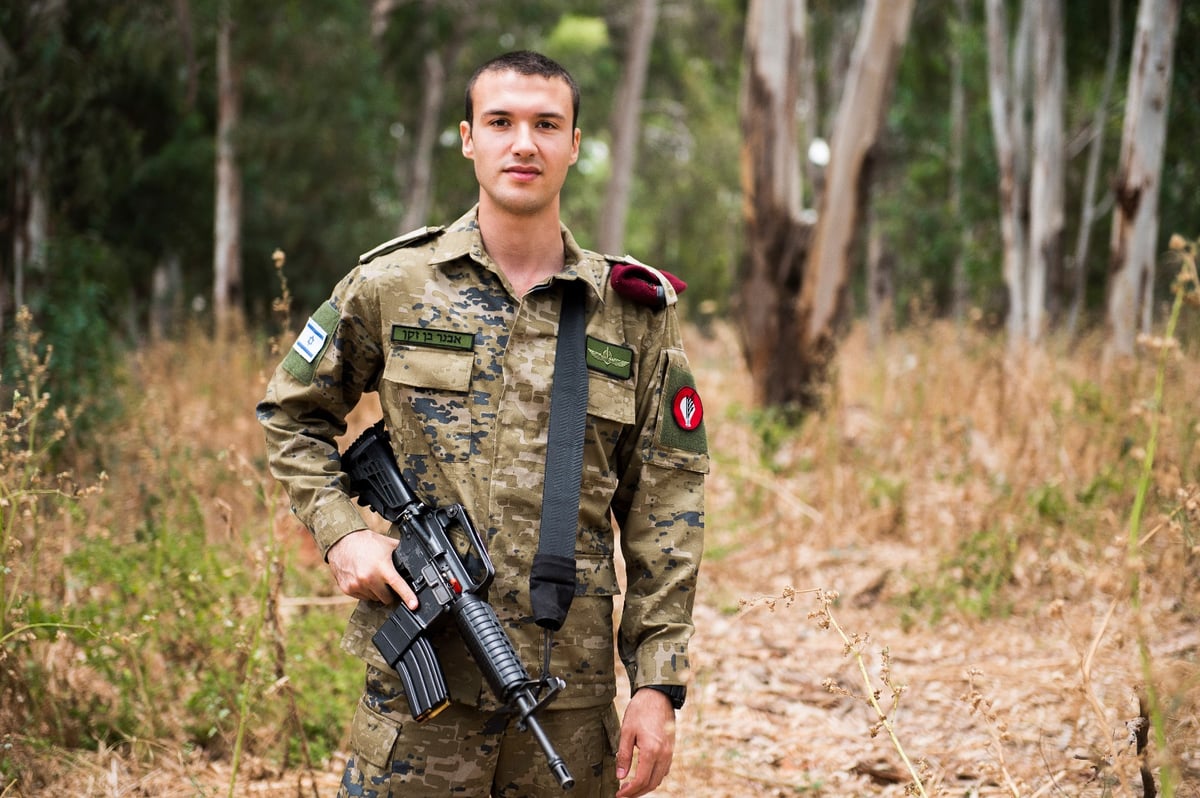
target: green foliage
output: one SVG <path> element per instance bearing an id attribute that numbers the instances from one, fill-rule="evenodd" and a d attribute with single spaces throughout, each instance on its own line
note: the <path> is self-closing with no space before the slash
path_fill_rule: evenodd
<path id="1" fill-rule="evenodd" d="M 47 254 L 47 271 L 58 276 L 47 283 L 43 290 L 30 297 L 29 305 L 46 344 L 54 354 L 48 358 L 45 388 L 61 406 L 87 407 L 89 424 L 110 416 L 115 410 L 113 387 L 116 379 L 118 358 L 128 340 L 121 334 L 123 309 L 112 293 L 114 287 L 107 275 L 114 271 L 121 259 L 111 246 L 96 237 L 81 238 L 65 237 L 56 240 Z M 6 358 L 5 382 L 11 384 L 20 365 L 10 350 Z"/>
<path id="2" fill-rule="evenodd" d="M 960 540 L 955 550 L 939 562 L 931 575 L 913 575 L 917 583 L 900 601 L 903 622 L 912 623 L 917 613 L 927 614 L 929 623 L 935 624 L 951 609 L 982 619 L 1005 617 L 1012 611 L 1013 601 L 1005 589 L 1012 580 L 1017 559 L 1018 541 L 1014 535 L 998 529 L 980 529 Z"/>
<path id="3" fill-rule="evenodd" d="M 384 20 L 357 0 L 290 0 L 267 4 L 230 1 L 236 25 L 235 52 L 243 83 L 242 117 L 236 141 L 243 172 L 245 295 L 253 322 L 265 323 L 273 284 L 265 265 L 280 246 L 305 275 L 293 286 L 299 308 L 317 305 L 360 252 L 397 233 L 422 103 L 424 54 L 439 52 L 447 69 L 429 223 L 448 221 L 476 199 L 477 187 L 457 142 L 461 89 L 475 64 L 508 48 L 545 49 L 575 72 L 584 92 L 581 126 L 589 153 L 567 184 L 563 213 L 586 247 L 596 224 L 608 174 L 603 153 L 631 15 L 629 5 L 584 0 L 471 3 L 395 3 Z M 103 255 L 87 269 L 121 319 L 107 328 L 133 340 L 146 331 L 154 270 L 163 262 L 180 263 L 179 306 L 209 294 L 212 253 L 216 1 L 172 4 L 86 1 L 68 4 L 9 3 L 0 8 L 0 35 L 12 54 L 2 65 L 6 90 L 0 94 L 0 138 L 16 146 L 0 149 L 0 172 L 14 187 L 31 152 L 41 146 L 56 249 L 78 249 L 80 241 Z M 874 159 L 875 208 L 893 263 L 897 318 L 903 323 L 914 303 L 937 315 L 949 310 L 956 262 L 962 261 L 970 301 L 992 322 L 1002 317 L 1007 299 L 998 263 L 996 166 L 988 111 L 984 19 L 974 5 L 960 21 L 949 4 L 918 4 L 890 107 L 884 144 Z M 626 250 L 688 279 L 685 312 L 708 300 L 724 313 L 740 255 L 739 94 L 745 2 L 736 0 L 661 5 L 644 102 L 640 144 Z M 822 0 L 809 5 L 817 129 L 828 137 L 861 8 Z M 1105 35 L 1070 36 L 1070 31 L 1096 29 L 1096 9 L 1088 3 L 1067 3 L 1068 129 L 1078 144 L 1097 102 L 1107 43 Z M 1162 229 L 1182 229 L 1196 214 L 1190 132 L 1195 103 L 1172 102 L 1166 158 L 1174 179 L 1163 182 Z M 963 59 L 966 108 L 960 216 L 951 206 L 949 90 L 952 52 Z M 1105 119 L 1104 175 L 1115 167 L 1122 115 L 1123 80 L 1119 79 Z M 1087 311 L 1102 307 L 1106 257 L 1098 241 L 1086 268 Z M 53 265 L 26 275 L 29 302 L 78 276 Z M 1200 75 L 1194 52 L 1176 47 L 1174 97 L 1187 97 Z M 8 254 L 24 211 L 21 191 L 0 195 L 0 220 Z M 1132 37 L 1136 4 L 1122 3 L 1122 66 Z M 1067 172 L 1068 195 L 1077 196 L 1085 161 L 1073 153 Z M 1200 14 L 1189 5 L 1182 10 L 1181 42 Z M 1065 243 L 1075 239 L 1079 211 L 1068 206 Z M 853 289 L 863 296 L 863 270 L 855 269 Z M 7 253 L 0 268 L 4 281 L 13 279 Z M 62 348 L 52 323 L 46 333 Z"/>
<path id="4" fill-rule="evenodd" d="M 804 420 L 803 416 L 796 410 L 785 407 L 768 405 L 745 410 L 751 428 L 759 439 L 762 465 L 771 468 L 776 455 L 784 444 L 796 437 Z"/>
<path id="5" fill-rule="evenodd" d="M 585 57 L 596 54 L 610 45 L 607 27 L 603 18 L 566 13 L 557 22 L 546 41 L 546 53 L 570 53 L 577 57 Z"/>
<path id="6" fill-rule="evenodd" d="M 324 758 L 340 743 L 346 712 L 360 686 L 361 674 L 337 647 L 344 618 L 325 611 L 308 612 L 287 629 L 286 661 L 277 661 L 277 653 L 263 630 L 267 621 L 251 590 L 269 566 L 270 552 L 257 550 L 249 539 L 233 546 L 213 546 L 198 517 L 193 524 L 150 524 L 123 538 L 87 537 L 57 566 L 79 597 L 74 603 L 53 607 L 41 595 L 25 594 L 22 610 L 26 623 L 37 630 L 10 642 L 8 654 L 24 668 L 17 676 L 26 690 L 29 719 L 54 744 L 91 747 L 131 739 L 156 739 L 181 735 L 216 754 L 233 748 L 246 695 L 252 696 L 251 727 L 287 729 L 291 720 L 286 702 L 267 699 L 266 688 L 284 673 L 302 695 L 304 732 L 313 752 Z M 61 666 L 37 655 L 49 645 L 73 652 L 72 690 L 63 690 Z M 299 737 L 288 733 L 285 754 L 296 763 Z M 268 733 L 256 745 L 273 740 Z"/>
<path id="7" fill-rule="evenodd" d="M 1044 484 L 1034 488 L 1029 500 L 1038 517 L 1048 522 L 1061 525 L 1067 521 L 1070 509 L 1070 505 L 1060 485 L 1054 484 Z"/>
<path id="8" fill-rule="evenodd" d="M 65 408 L 53 405 L 47 388 L 50 354 L 26 307 L 17 314 L 13 343 L 15 368 L 11 382 L 5 383 L 4 412 L 0 421 L 0 626 L 0 707 L 9 707 L 8 713 L 0 709 L 0 721 L 18 720 L 24 711 L 40 714 L 44 726 L 60 731 L 77 712 L 52 701 L 49 711 L 40 710 L 49 699 L 50 690 L 38 663 L 26 655 L 40 637 L 80 629 L 78 625 L 43 606 L 38 588 L 44 584 L 55 584 L 50 575 L 61 573 L 54 561 L 53 539 L 48 539 L 44 529 L 50 523 L 70 516 L 71 505 L 92 490 L 78 486 L 71 474 L 53 469 L 56 446 L 68 435 L 72 420 Z"/>
<path id="9" fill-rule="evenodd" d="M 301 611 L 289 620 L 287 627 L 287 670 L 297 696 L 297 702 L 302 708 L 301 719 L 313 762 L 323 762 L 345 743 L 342 733 L 348 727 L 350 711 L 362 690 L 363 673 L 357 661 L 350 659 L 339 646 L 345 622 L 344 613 L 318 609 Z M 290 738 L 286 761 L 299 762 L 298 741 L 293 734 Z"/>
<path id="10" fill-rule="evenodd" d="M 0 724 L 51 746 L 99 748 L 131 740 L 175 740 L 220 755 L 243 750 L 264 754 L 277 745 L 285 762 L 297 762 L 296 745 L 324 757 L 341 744 L 347 706 L 351 706 L 362 670 L 337 649 L 344 620 L 339 613 L 311 611 L 291 630 L 282 621 L 278 598 L 284 591 L 306 593 L 314 589 L 313 573 L 286 569 L 279 545 L 252 517 L 244 529 L 231 523 L 215 537 L 203 494 L 212 491 L 234 501 L 254 483 L 237 473 L 229 453 L 212 454 L 210 442 L 156 428 L 147 441 L 140 438 L 139 417 L 147 409 L 114 383 L 125 416 L 98 423 L 104 458 L 126 477 L 110 508 L 97 490 L 77 484 L 77 475 L 54 468 L 53 449 L 71 429 L 68 414 L 54 405 L 46 388 L 50 354 L 27 311 L 20 315 L 15 343 L 17 369 L 0 433 Z M 302 690 L 303 717 L 287 688 Z M 157 374 L 158 390 L 173 385 L 170 377 Z M 262 495 L 259 510 L 274 515 L 267 496 Z M 120 519 L 105 526 L 100 518 Z"/>

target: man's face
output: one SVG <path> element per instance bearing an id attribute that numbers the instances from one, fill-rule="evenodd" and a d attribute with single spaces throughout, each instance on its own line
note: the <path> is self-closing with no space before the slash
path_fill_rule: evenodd
<path id="1" fill-rule="evenodd" d="M 519 215 L 530 215 L 550 208 L 557 217 L 558 196 L 569 168 L 578 159 L 580 132 L 572 127 L 572 101 L 570 87 L 562 80 L 523 75 L 512 71 L 488 71 L 478 77 L 472 92 L 474 119 L 460 124 L 463 155 L 474 162 L 476 176 L 481 188 L 480 204 L 491 204 L 495 209 Z"/>

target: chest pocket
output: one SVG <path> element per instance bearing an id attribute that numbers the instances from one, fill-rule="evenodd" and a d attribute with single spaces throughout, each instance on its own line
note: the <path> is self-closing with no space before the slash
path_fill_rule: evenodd
<path id="1" fill-rule="evenodd" d="M 439 349 L 416 349 L 398 348 L 391 352 L 385 365 L 380 390 L 384 408 L 393 408 L 400 418 L 394 420 L 401 434 L 401 439 L 393 442 L 398 451 L 414 454 L 426 451 L 437 460 L 447 462 L 464 461 L 472 455 L 473 435 L 470 394 L 474 355 L 471 351 L 450 351 Z"/>
<path id="2" fill-rule="evenodd" d="M 602 472 L 613 478 L 615 487 L 615 453 L 623 432 L 635 423 L 635 392 L 632 380 L 620 381 L 589 371 L 588 396 L 587 440 L 590 448 L 595 447 L 596 451 L 586 454 L 586 462 L 601 468 Z"/>

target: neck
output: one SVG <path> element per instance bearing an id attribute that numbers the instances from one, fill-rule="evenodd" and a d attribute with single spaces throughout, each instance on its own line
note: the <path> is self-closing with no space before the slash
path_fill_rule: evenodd
<path id="1" fill-rule="evenodd" d="M 522 296 L 531 288 L 563 269 L 565 260 L 564 246 L 557 213 L 546 212 L 531 216 L 518 216 L 489 209 L 481 202 L 477 218 L 486 251 L 512 285 L 517 295 Z"/>

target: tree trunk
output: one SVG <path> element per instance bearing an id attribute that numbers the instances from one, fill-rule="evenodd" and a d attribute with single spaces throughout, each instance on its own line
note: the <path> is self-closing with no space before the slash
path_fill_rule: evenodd
<path id="1" fill-rule="evenodd" d="M 215 331 L 219 340 L 229 337 L 239 320 L 242 285 L 241 242 L 241 210 L 242 188 L 235 141 L 240 115 L 240 77 L 232 52 L 234 27 L 227 2 L 222 4 L 219 16 L 217 42 L 218 111 L 216 143 L 216 194 L 214 226 L 214 283 L 213 288 Z"/>
<path id="2" fill-rule="evenodd" d="M 831 144 L 831 158 L 820 210 L 796 311 L 802 321 L 798 346 L 792 356 L 806 383 L 816 386 L 824 382 L 826 366 L 834 348 L 834 330 L 844 303 L 851 262 L 851 248 L 868 181 L 862 179 L 867 160 L 877 142 L 914 7 L 914 0 L 868 0 L 840 104 Z"/>
<path id="3" fill-rule="evenodd" d="M 1067 328 L 1069 335 L 1073 338 L 1078 328 L 1079 319 L 1086 297 L 1086 281 L 1091 232 L 1097 216 L 1096 194 L 1101 156 L 1103 152 L 1107 114 L 1118 63 L 1122 31 L 1121 16 L 1121 0 L 1109 0 L 1110 33 L 1100 100 L 1093 115 L 1084 184 L 1082 193 L 1080 218 L 1075 249 L 1068 272 L 1073 279 L 1072 296 L 1068 315 Z"/>
<path id="4" fill-rule="evenodd" d="M 1051 283 L 1058 285 L 1057 275 L 1061 274 L 1061 258 L 1064 223 L 1064 164 L 1065 158 L 1064 125 L 1065 66 L 1062 0 L 1039 0 L 1036 11 L 1034 58 L 1036 83 L 1034 103 L 1034 133 L 1030 198 L 1030 249 L 1027 261 L 1029 271 L 1026 279 L 1027 339 L 1031 342 L 1038 342 L 1046 330 L 1047 291 Z"/>
<path id="5" fill-rule="evenodd" d="M 868 337 L 872 348 L 881 348 L 885 335 L 892 330 L 894 293 L 893 286 L 894 259 L 890 249 L 886 245 L 876 203 L 871 201 L 868 211 L 867 280 Z"/>
<path id="6" fill-rule="evenodd" d="M 49 236 L 49 191 L 45 171 L 46 160 L 44 137 L 40 131 L 25 123 L 24 119 L 16 119 L 15 143 L 17 149 L 14 206 L 15 227 L 13 237 L 13 284 L 12 295 L 14 309 L 26 304 L 26 278 L 31 272 L 44 270 Z"/>
<path id="7" fill-rule="evenodd" d="M 446 79 L 446 72 L 441 53 L 436 49 L 430 49 L 425 54 L 422 65 L 422 109 L 407 187 L 405 209 L 400 221 L 398 232 L 402 234 L 427 224 L 433 193 L 433 166 L 434 154 L 440 129 L 440 120 L 444 103 Z"/>
<path id="8" fill-rule="evenodd" d="M 957 326 L 961 325 L 965 318 L 968 299 L 968 281 L 965 267 L 968 238 L 967 226 L 963 217 L 963 184 L 964 154 L 966 143 L 966 119 L 964 63 L 965 35 L 969 21 L 966 0 L 954 0 L 954 17 L 950 27 L 955 33 L 950 40 L 951 91 L 950 112 L 950 186 L 949 191 L 951 222 L 959 231 L 959 247 L 955 254 L 952 275 L 952 316 Z"/>
<path id="9" fill-rule="evenodd" d="M 621 78 L 614 97 L 611 128 L 612 132 L 611 175 L 606 190 L 600 221 L 598 244 L 601 251 L 616 254 L 624 251 L 624 234 L 637 155 L 642 103 L 651 50 L 658 14 L 658 0 L 635 0 Z"/>
<path id="10" fill-rule="evenodd" d="M 180 309 L 183 281 L 182 259 L 177 251 L 172 250 L 167 252 L 155 267 L 152 274 L 151 299 L 149 318 L 149 328 L 150 340 L 155 342 L 168 339 L 180 316 Z"/>
<path id="11" fill-rule="evenodd" d="M 1028 318 L 1026 282 L 1026 198 L 1027 190 L 1026 143 L 1027 139 L 1025 117 L 1028 52 L 1027 41 L 1031 31 L 1029 1 L 1023 2 L 1016 40 L 1012 47 L 1013 57 L 1010 65 L 1008 28 L 1004 0 L 986 0 L 986 17 L 989 71 L 988 76 L 990 113 L 999 169 L 999 184 L 1001 227 L 1003 246 L 1003 275 L 1008 291 L 1007 331 L 1010 347 L 1027 338 Z"/>
<path id="12" fill-rule="evenodd" d="M 793 345 L 800 338 L 795 300 L 800 288 L 811 227 L 801 220 L 802 188 L 796 113 L 800 76 L 794 65 L 802 62 L 806 41 L 806 0 L 751 0 L 746 20 L 743 75 L 740 103 L 742 141 L 741 174 L 743 201 L 744 244 L 738 295 L 734 298 L 747 364 L 760 401 L 770 405 L 810 404 L 806 376 L 796 369 Z"/>
<path id="13" fill-rule="evenodd" d="M 11 226 L 12 241 L 11 309 L 16 310 L 27 303 L 26 279 L 31 273 L 45 270 L 50 229 L 50 188 L 47 173 L 47 143 L 43 123 L 37 116 L 35 102 L 26 105 L 18 101 L 12 108 L 12 145 L 16 154 L 13 174 Z M 57 32 L 68 12 L 65 5 L 35 1 L 28 10 L 30 20 Z M 13 89 L 7 72 L 16 64 L 16 54 L 7 38 L 0 31 L 0 95 Z M 5 312 L 9 304 L 5 299 L 10 287 L 6 278 L 4 290 L 0 294 L 0 331 L 4 330 Z"/>
<path id="14" fill-rule="evenodd" d="M 1180 0 L 1140 0 L 1130 66 L 1126 110 L 1118 171 L 1115 182 L 1116 203 L 1111 242 L 1111 265 L 1108 304 L 1109 341 L 1108 355 L 1132 356 L 1137 331 L 1150 332 L 1157 244 L 1158 208 L 1173 60 L 1173 51 L 1181 5 Z"/>

